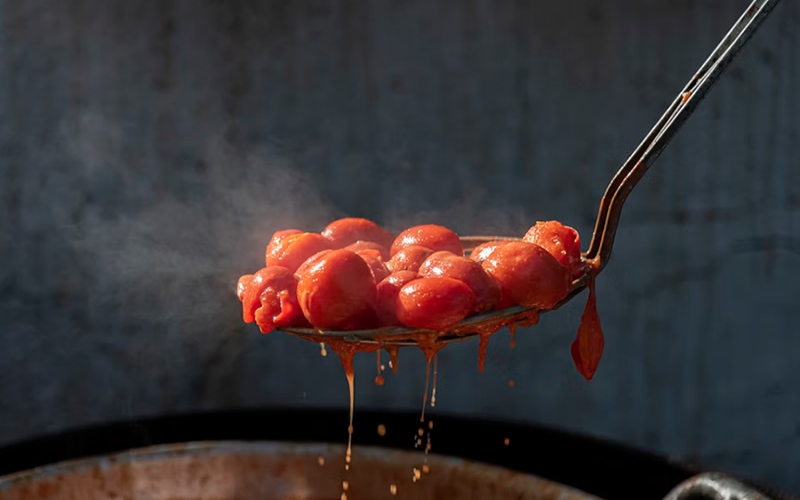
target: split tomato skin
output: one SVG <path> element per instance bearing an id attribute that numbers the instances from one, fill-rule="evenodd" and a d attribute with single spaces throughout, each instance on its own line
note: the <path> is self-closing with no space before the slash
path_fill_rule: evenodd
<path id="1" fill-rule="evenodd" d="M 471 252 L 469 258 L 479 263 L 479 264 L 483 262 L 495 250 L 499 247 L 505 245 L 511 241 L 492 241 L 483 243 L 475 247 Z"/>
<path id="2" fill-rule="evenodd" d="M 280 316 L 282 321 L 287 322 L 282 326 L 290 326 L 290 322 L 297 319 L 297 314 L 292 311 L 300 312 L 299 307 L 292 309 L 296 302 L 296 291 L 297 281 L 293 275 L 288 269 L 276 266 L 262 268 L 254 274 L 245 287 L 242 299 L 243 319 L 245 323 L 251 323 L 255 321 L 258 310 L 263 307 L 262 298 L 266 295 L 268 299 L 268 309 L 261 314 L 267 313 L 270 318 Z M 277 298 L 276 301 L 270 301 L 273 297 Z M 284 300 L 280 300 L 280 296 L 285 296 Z M 282 309 L 286 307 L 286 312 Z"/>
<path id="3" fill-rule="evenodd" d="M 360 240 L 344 248 L 360 255 L 367 254 L 377 258 L 384 262 L 390 260 L 388 248 L 375 242 Z"/>
<path id="4" fill-rule="evenodd" d="M 521 241 L 514 241 L 497 248 L 482 264 L 483 268 L 500 282 L 502 297 L 501 304 L 504 308 L 513 303 L 542 310 L 551 309 L 568 295 L 571 285 L 570 269 L 560 264 L 546 249 L 532 243 Z"/>
<path id="5" fill-rule="evenodd" d="M 580 241 L 579 233 L 574 228 L 564 225 L 557 221 L 539 221 L 528 230 L 522 240 L 539 245 L 550 253 L 563 265 L 570 269 L 571 278 L 579 278 L 584 272 L 584 267 L 581 260 Z"/>
<path id="6" fill-rule="evenodd" d="M 429 248 L 417 245 L 411 245 L 400 249 L 391 257 L 391 259 L 387 262 L 387 266 L 391 272 L 408 271 L 417 272 L 422 264 L 434 251 Z"/>
<path id="7" fill-rule="evenodd" d="M 403 248 L 414 245 L 428 248 L 434 251 L 448 251 L 457 255 L 463 255 L 464 251 L 463 246 L 457 234 L 451 230 L 443 226 L 432 224 L 420 225 L 409 228 L 400 233 L 391 245 L 390 253 L 393 256 Z"/>
<path id="8" fill-rule="evenodd" d="M 367 219 L 361 218 L 342 218 L 330 223 L 320 234 L 330 241 L 333 249 L 341 249 L 360 241 L 374 242 L 385 248 L 389 248 L 394 239 L 393 235 L 387 230 L 376 223 Z"/>
<path id="9" fill-rule="evenodd" d="M 267 255 L 267 266 L 279 266 L 287 268 L 292 272 L 296 271 L 307 259 L 320 252 L 331 248 L 331 243 L 319 234 L 305 232 L 307 233 L 294 234 L 285 236 L 280 242 L 272 255 Z"/>
<path id="10" fill-rule="evenodd" d="M 418 273 L 411 271 L 404 271 L 402 270 L 391 274 L 378 283 L 377 288 L 377 309 L 376 309 L 379 326 L 399 326 L 402 324 L 397 317 L 397 297 L 402 287 L 407 283 L 420 278 Z"/>
<path id="11" fill-rule="evenodd" d="M 340 249 L 326 252 L 321 255 L 315 255 L 310 263 L 306 263 L 298 274 L 297 298 L 305 318 L 316 328 L 340 330 L 355 330 L 373 327 L 376 322 L 375 309 L 377 302 L 376 285 L 369 267 L 362 257 L 348 250 Z"/>
<path id="12" fill-rule="evenodd" d="M 304 232 L 297 229 L 287 229 L 285 230 L 276 231 L 272 236 L 266 248 L 265 255 L 265 262 L 266 266 L 270 266 L 272 261 L 273 265 L 278 253 L 282 252 L 282 243 L 285 238 L 295 235 L 301 234 Z"/>
<path id="13" fill-rule="evenodd" d="M 463 256 L 453 254 L 449 252 L 442 251 L 431 254 L 420 267 L 419 274 L 424 278 L 443 277 L 457 279 L 467 285 L 475 295 L 475 302 L 469 314 L 480 314 L 494 310 L 500 301 L 501 295 L 501 288 L 499 282 L 485 271 L 483 267 L 475 261 Z"/>
<path id="14" fill-rule="evenodd" d="M 454 326 L 466 317 L 473 308 L 475 301 L 475 295 L 469 287 L 461 281 L 451 278 L 439 277 L 435 278 L 421 278 L 406 283 L 399 291 L 396 302 L 397 317 L 402 324 L 410 327 L 438 331 L 445 331 Z"/>

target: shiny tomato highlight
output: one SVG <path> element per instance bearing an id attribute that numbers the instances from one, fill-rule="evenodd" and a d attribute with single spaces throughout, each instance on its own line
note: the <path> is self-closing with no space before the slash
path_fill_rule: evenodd
<path id="1" fill-rule="evenodd" d="M 420 246 L 428 248 L 434 251 L 447 251 L 459 255 L 463 255 L 463 246 L 457 234 L 451 230 L 443 226 L 432 224 L 420 225 L 409 228 L 399 234 L 392 244 L 390 253 L 393 256 L 403 248 L 411 246 Z"/>
<path id="2" fill-rule="evenodd" d="M 323 329 L 346 330 L 369 328 L 376 323 L 375 310 L 377 299 L 376 285 L 369 266 L 364 259 L 351 251 L 342 249 L 326 252 L 321 255 L 314 256 L 313 261 L 303 266 L 302 272 L 298 273 L 297 298 L 304 315 L 314 327 Z"/>
<path id="3" fill-rule="evenodd" d="M 520 241 L 515 241 L 499 247 L 481 264 L 486 271 L 497 279 L 500 284 L 502 293 L 502 305 L 506 307 L 510 303 L 541 309 L 551 309 L 568 295 L 572 283 L 569 269 L 562 265 L 545 249 L 532 243 Z"/>
<path id="4" fill-rule="evenodd" d="M 431 254 L 420 267 L 418 272 L 424 278 L 442 277 L 456 279 L 466 284 L 475 295 L 475 302 L 469 314 L 480 314 L 494 310 L 500 301 L 501 295 L 501 288 L 499 283 L 495 278 L 488 274 L 480 264 L 475 261 L 463 256 L 442 251 Z"/>
<path id="5" fill-rule="evenodd" d="M 461 281 L 451 278 L 420 278 L 407 283 L 401 288 L 397 298 L 397 317 L 405 326 L 438 331 L 445 331 L 454 326 L 466 317 L 474 305 L 475 295 L 469 287 Z"/>

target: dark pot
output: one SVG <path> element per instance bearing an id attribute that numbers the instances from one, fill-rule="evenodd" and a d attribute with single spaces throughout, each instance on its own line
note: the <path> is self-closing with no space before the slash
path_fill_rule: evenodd
<path id="1" fill-rule="evenodd" d="M 348 499 L 485 499 L 587 500 L 596 497 L 608 499 L 687 498 L 705 495 L 716 499 L 759 498 L 759 494 L 730 477 L 706 474 L 696 477 L 703 471 L 665 458 L 598 440 L 529 425 L 442 416 L 434 416 L 435 427 L 430 432 L 433 453 L 427 458 L 412 446 L 419 427 L 419 414 L 359 411 L 356 415 L 352 467 L 344 473 L 344 445 L 348 423 L 346 412 L 339 410 L 273 410 L 178 416 L 91 427 L 0 448 L 0 499 L 199 499 L 240 500 L 245 498 L 331 500 L 340 498 L 343 478 L 349 480 Z M 426 460 L 429 471 L 414 482 L 413 469 L 421 471 Z M 377 432 L 380 423 L 387 429 L 383 436 Z"/>

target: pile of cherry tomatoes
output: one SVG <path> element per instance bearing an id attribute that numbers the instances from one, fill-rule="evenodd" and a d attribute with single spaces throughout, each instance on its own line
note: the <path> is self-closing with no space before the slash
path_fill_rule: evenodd
<path id="1" fill-rule="evenodd" d="M 332 222 L 320 234 L 291 229 L 275 232 L 266 248 L 265 267 L 239 279 L 237 293 L 243 308 L 243 318 L 246 323 L 256 322 L 262 333 L 285 327 L 309 327 L 334 330 L 357 330 L 391 326 L 404 326 L 444 332 L 467 317 L 517 305 L 544 310 L 553 308 L 568 295 L 573 280 L 586 272 L 580 257 L 580 240 L 577 231 L 556 221 L 537 222 L 520 241 L 497 241 L 481 244 L 466 255 L 458 235 L 446 227 L 430 224 L 411 227 L 395 236 L 374 222 L 360 218 L 345 218 Z"/>

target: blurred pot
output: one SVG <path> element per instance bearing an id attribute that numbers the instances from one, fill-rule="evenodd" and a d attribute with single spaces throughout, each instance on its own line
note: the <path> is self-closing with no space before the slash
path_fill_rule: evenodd
<path id="1" fill-rule="evenodd" d="M 344 472 L 344 447 L 341 443 L 346 436 L 347 415 L 339 410 L 277 410 L 178 416 L 99 426 L 41 438 L 0 449 L 0 495 L 1 500 L 188 499 L 289 499 L 332 500 L 341 498 L 344 480 L 348 481 L 347 499 L 471 499 L 476 498 L 560 500 L 660 498 L 669 493 L 671 500 L 708 497 L 720 500 L 764 498 L 738 481 L 714 474 L 696 475 L 698 470 L 661 457 L 593 439 L 528 425 L 451 417 L 435 416 L 436 426 L 431 432 L 434 454 L 427 456 L 428 473 L 424 472 L 425 455 L 409 450 L 412 437 L 420 426 L 418 414 L 357 412 L 354 453 L 350 472 Z M 387 432 L 376 432 L 380 423 Z M 415 468 L 421 479 L 414 482 Z"/>

